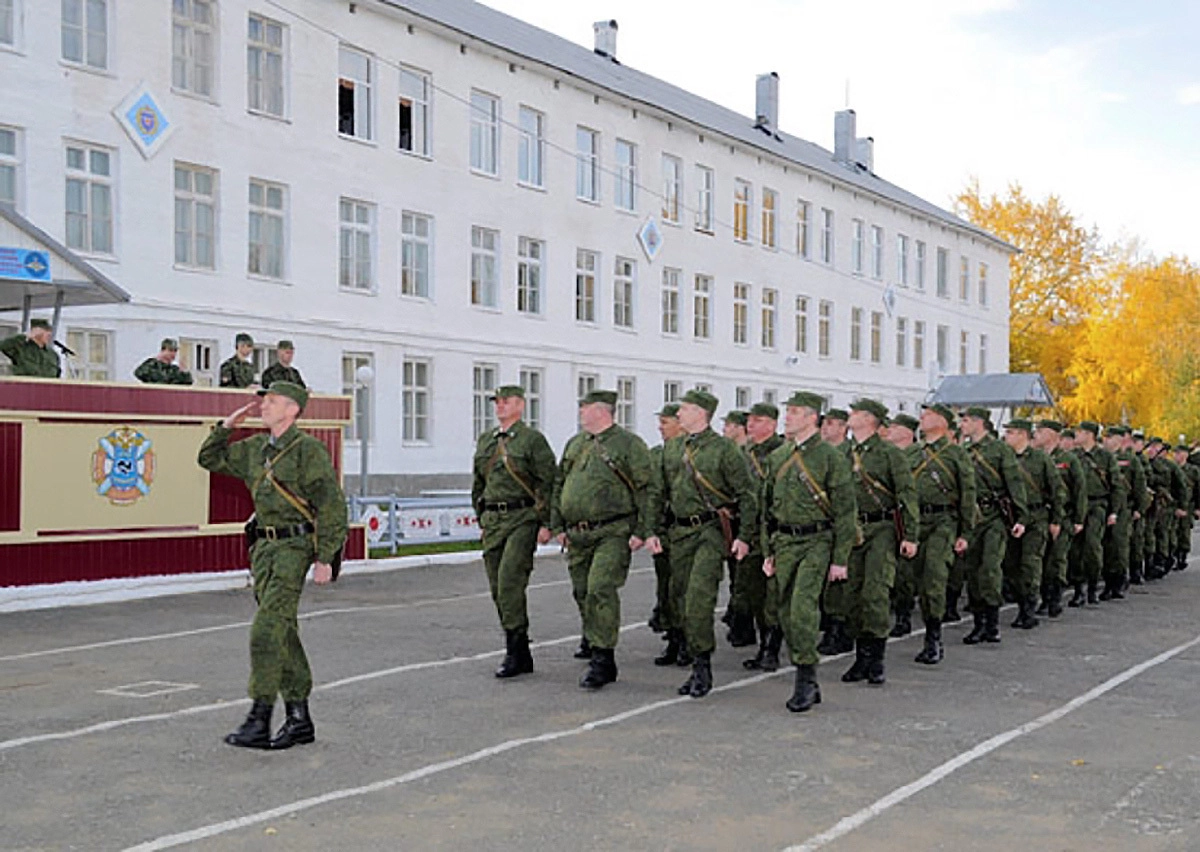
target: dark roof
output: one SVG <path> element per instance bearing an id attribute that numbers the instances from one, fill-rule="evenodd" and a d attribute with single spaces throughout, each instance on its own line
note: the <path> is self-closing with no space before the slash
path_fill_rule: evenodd
<path id="1" fill-rule="evenodd" d="M 834 160 L 833 153 L 811 142 L 777 131 L 773 136 L 755 127 L 754 120 L 659 79 L 633 69 L 579 45 L 472 0 L 380 0 L 389 5 L 505 51 L 548 66 L 628 99 L 660 110 L 826 176 L 836 181 L 875 195 L 969 233 L 1010 252 L 1017 249 L 979 227 L 863 169 L 846 166 Z"/>
<path id="2" fill-rule="evenodd" d="M 1054 399 L 1041 373 L 948 375 L 932 393 L 928 402 L 959 406 L 1013 407 L 1020 406 L 1055 407 Z"/>

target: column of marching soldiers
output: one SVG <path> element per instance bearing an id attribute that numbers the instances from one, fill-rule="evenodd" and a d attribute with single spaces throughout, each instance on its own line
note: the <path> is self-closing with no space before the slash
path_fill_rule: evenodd
<path id="1" fill-rule="evenodd" d="M 1067 608 L 1123 599 L 1129 586 L 1161 579 L 1186 567 L 1194 518 L 1200 517 L 1200 453 L 1123 426 L 1081 422 L 1073 430 L 1054 420 L 1012 419 L 998 435 L 988 409 L 971 407 L 960 415 L 941 403 L 922 406 L 918 419 L 863 397 L 844 410 L 824 410 L 823 396 L 799 391 L 786 400 L 781 436 L 778 407 L 764 402 L 726 415 L 723 436 L 710 425 L 719 400 L 697 389 L 657 412 L 662 444 L 654 447 L 615 423 L 616 392 L 596 389 L 579 402 L 579 429 L 557 461 L 545 437 L 523 421 L 524 390 L 504 385 L 493 396 L 498 425 L 480 436 L 474 459 L 472 498 L 482 532 L 485 569 L 506 641 L 506 654 L 495 676 L 506 679 L 532 672 L 526 592 L 537 545 L 557 540 L 565 551 L 573 595 L 581 617 L 582 642 L 575 656 L 588 662 L 579 686 L 594 691 L 616 680 L 621 594 L 635 550 L 653 553 L 657 593 L 650 625 L 667 643 L 653 664 L 691 669 L 678 694 L 701 698 L 713 689 L 711 658 L 717 644 L 714 619 L 720 585 L 728 569 L 730 586 L 726 639 L 733 647 L 758 646 L 746 670 L 777 671 L 784 642 L 796 676 L 787 709 L 802 713 L 821 701 L 816 669 L 820 656 L 856 652 L 842 681 L 884 684 L 886 638 L 909 635 L 916 604 L 924 624 L 924 644 L 914 661 L 933 666 L 944 658 L 942 625 L 963 620 L 958 610 L 964 586 L 973 628 L 961 639 L 966 646 L 1000 642 L 1000 609 L 1006 601 L 1017 604 L 1013 629 L 1034 629 L 1043 615 L 1056 620 Z"/>

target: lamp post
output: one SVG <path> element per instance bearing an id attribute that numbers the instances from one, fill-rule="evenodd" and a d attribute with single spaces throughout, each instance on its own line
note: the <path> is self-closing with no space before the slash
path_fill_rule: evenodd
<path id="1" fill-rule="evenodd" d="M 368 493 L 367 487 L 370 431 L 370 415 L 369 406 L 367 402 L 369 389 L 374 377 L 373 369 L 365 364 L 358 367 L 355 372 L 355 377 L 358 388 L 362 391 L 361 398 L 362 404 L 358 406 L 360 455 L 360 471 L 359 494 L 360 498 L 365 498 Z"/>

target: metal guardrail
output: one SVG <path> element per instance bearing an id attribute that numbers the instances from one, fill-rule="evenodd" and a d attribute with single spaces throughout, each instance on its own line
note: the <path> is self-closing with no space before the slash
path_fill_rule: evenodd
<path id="1" fill-rule="evenodd" d="M 376 496 L 348 496 L 351 523 L 362 523 L 367 527 L 368 547 L 389 547 L 393 555 L 401 544 L 438 541 L 460 541 L 478 539 L 480 535 L 477 518 L 471 504 L 469 492 L 441 490 L 434 492 L 423 492 L 420 497 Z"/>

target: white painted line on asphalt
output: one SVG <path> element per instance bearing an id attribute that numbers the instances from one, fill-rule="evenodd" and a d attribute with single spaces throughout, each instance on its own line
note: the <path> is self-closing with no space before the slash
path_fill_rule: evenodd
<path id="1" fill-rule="evenodd" d="M 859 811 L 842 819 L 832 827 L 798 845 L 787 847 L 784 852 L 814 852 L 841 838 L 911 797 L 936 784 L 957 770 L 985 756 L 1012 741 L 1049 725 L 1110 692 L 1135 677 L 1200 644 L 1200 635 L 1191 640 L 1127 669 L 1057 708 L 1027 723 L 997 735 L 943 763 L 916 780 L 895 790 Z"/>
<path id="2" fill-rule="evenodd" d="M 199 684 L 190 684 L 153 680 L 149 680 L 96 691 L 96 693 L 129 698 L 144 698 L 165 695 L 199 688 Z"/>

